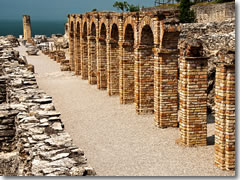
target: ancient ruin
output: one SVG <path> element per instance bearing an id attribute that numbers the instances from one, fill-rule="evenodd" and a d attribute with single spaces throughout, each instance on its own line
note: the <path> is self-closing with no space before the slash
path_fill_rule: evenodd
<path id="1" fill-rule="evenodd" d="M 123 105 L 134 104 L 138 115 L 153 115 L 152 122 L 160 133 L 164 131 L 163 129 L 170 128 L 179 132 L 179 138 L 172 141 L 176 147 L 187 153 L 189 149 L 210 145 L 208 134 L 208 123 L 215 123 L 214 146 L 214 155 L 212 164 L 222 170 L 235 171 L 235 35 L 235 14 L 234 3 L 203 6 L 191 6 L 196 13 L 197 23 L 180 24 L 179 19 L 179 8 L 166 9 L 156 8 L 145 8 L 138 12 L 120 13 L 109 11 L 93 11 L 82 14 L 68 14 L 68 22 L 64 27 L 67 34 L 60 38 L 56 37 L 52 44 L 41 49 L 41 53 L 60 64 L 61 71 L 68 71 L 88 84 L 95 85 L 99 92 L 105 91 L 108 96 L 119 96 L 119 103 Z M 18 51 L 11 49 L 19 45 L 18 41 L 13 37 L 0 38 L 0 175 L 11 176 L 93 176 L 97 173 L 88 163 L 83 150 L 73 144 L 71 136 L 64 130 L 64 125 L 53 103 L 53 99 L 38 87 L 34 73 L 34 66 L 28 63 L 26 58 L 20 56 Z M 34 43 L 31 33 L 30 15 L 23 15 L 24 39 L 27 43 Z M 63 49 L 68 46 L 69 45 L 68 53 Z M 147 159 L 142 158 L 139 162 L 141 163 Z M 68 44 L 64 38 L 69 39 Z"/>
<path id="2" fill-rule="evenodd" d="M 13 46 L 9 41 L 9 46 L 1 48 L 0 55 L 0 142 L 0 175 L 9 176 L 61 176 L 65 175 L 72 176 L 89 176 L 96 174 L 94 170 L 88 165 L 83 151 L 74 145 L 70 136 L 64 129 L 64 126 L 61 120 L 60 113 L 56 111 L 55 107 L 52 101 L 52 97 L 48 96 L 46 93 L 39 89 L 31 66 L 20 57 L 18 52 L 10 48 Z"/>
<path id="3" fill-rule="evenodd" d="M 179 10 L 175 10 L 146 11 L 131 13 L 117 13 L 108 11 L 100 12 L 88 12 L 84 14 L 74 14 L 68 15 L 69 29 L 69 50 L 70 56 L 69 69 L 82 77 L 83 80 L 88 80 L 89 84 L 97 84 L 98 89 L 107 90 L 108 96 L 119 95 L 121 104 L 135 103 L 137 114 L 154 114 L 156 126 L 160 128 L 179 127 L 180 131 L 180 139 L 176 141 L 183 146 L 207 146 L 207 121 L 209 113 L 215 114 L 216 120 L 215 149 L 215 164 L 223 169 L 234 169 L 235 160 L 235 129 L 234 78 L 233 64 L 229 65 L 228 57 L 219 61 L 217 55 L 212 53 L 223 49 L 235 49 L 235 30 L 234 17 L 227 16 L 223 21 L 200 24 L 180 24 L 178 18 Z"/>
<path id="4" fill-rule="evenodd" d="M 24 39 L 25 40 L 30 43 L 32 40 L 31 26 L 31 22 L 30 17 L 29 15 L 24 15 L 23 18 L 23 25 Z"/>

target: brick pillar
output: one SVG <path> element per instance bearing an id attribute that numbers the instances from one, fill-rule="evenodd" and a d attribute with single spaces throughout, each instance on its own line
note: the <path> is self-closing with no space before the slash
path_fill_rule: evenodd
<path id="1" fill-rule="evenodd" d="M 156 52 L 154 66 L 154 108 L 155 122 L 157 126 L 161 128 L 172 127 L 177 127 L 178 123 L 178 51 L 174 50 L 161 49 L 160 52 Z"/>
<path id="2" fill-rule="evenodd" d="M 203 146 L 207 145 L 207 86 L 208 88 L 207 73 L 208 66 L 207 62 L 208 58 L 201 56 L 202 49 L 202 45 L 200 41 L 193 40 L 193 41 L 190 40 L 183 43 L 180 49 L 180 59 L 179 57 L 180 65 L 180 78 L 179 82 L 180 96 L 180 115 L 179 119 L 180 131 L 180 144 L 188 146 Z"/>
<path id="3" fill-rule="evenodd" d="M 126 104 L 133 103 L 134 101 L 134 63 L 135 59 L 134 54 L 134 49 L 133 44 L 128 44 L 130 43 L 125 42 L 122 47 L 122 54 L 120 62 L 120 103 L 122 104 Z"/>
<path id="4" fill-rule="evenodd" d="M 97 88 L 99 89 L 103 89 L 104 91 L 107 87 L 107 50 L 106 41 L 105 39 L 101 39 L 100 41 L 99 39 L 99 50 L 97 66 Z"/>
<path id="5" fill-rule="evenodd" d="M 79 36 L 77 38 L 77 60 L 78 58 L 76 66 L 77 67 L 76 70 L 77 68 L 76 75 L 81 75 L 81 58 L 82 60 L 81 55 L 82 55 L 81 50 L 81 42 L 80 33 Z"/>
<path id="6" fill-rule="evenodd" d="M 110 40 L 109 43 L 109 47 L 108 45 L 109 51 L 109 57 L 107 63 L 107 76 L 108 74 L 107 81 L 108 79 L 107 85 L 108 95 L 110 96 L 115 95 L 119 95 L 119 47 L 118 43 L 113 40 Z"/>
<path id="7" fill-rule="evenodd" d="M 89 49 L 88 54 L 88 80 L 89 84 L 93 84 L 91 85 L 97 84 L 97 64 L 96 47 L 96 37 L 94 36 L 89 36 L 88 39 L 88 51 Z"/>
<path id="8" fill-rule="evenodd" d="M 83 80 L 87 80 L 88 78 L 88 46 L 87 39 L 82 38 L 81 43 L 82 41 L 81 46 L 81 52 L 82 54 L 81 59 L 82 57 L 81 62 L 81 72 L 82 78 Z"/>
<path id="9" fill-rule="evenodd" d="M 77 58 L 77 40 L 76 33 L 77 35 L 76 28 L 76 19 L 74 18 L 76 18 L 74 15 L 73 19 L 74 17 L 73 25 L 74 23 L 73 28 L 73 39 L 72 43 L 73 49 L 72 61 L 70 65 L 71 68 L 72 69 L 70 70 L 75 72 L 75 65 Z"/>
<path id="10" fill-rule="evenodd" d="M 74 65 L 74 69 L 75 75 L 79 75 L 79 71 L 80 55 L 80 34 L 78 34 L 77 30 L 76 30 L 74 38 L 74 62 L 73 60 Z"/>
<path id="11" fill-rule="evenodd" d="M 69 53 L 70 57 L 69 62 L 71 70 L 72 70 L 72 66 L 74 57 L 74 36 L 73 32 L 70 32 L 69 37 Z"/>
<path id="12" fill-rule="evenodd" d="M 153 46 L 144 45 L 140 45 L 138 48 L 138 59 L 135 60 L 135 89 L 135 94 L 136 112 L 139 114 L 146 114 L 153 113 L 154 111 L 154 55 L 152 50 Z"/>
<path id="13" fill-rule="evenodd" d="M 226 65 L 222 64 L 217 67 L 216 72 L 216 83 L 215 88 L 216 98 L 215 102 L 216 102 L 215 125 L 215 165 L 224 170 L 235 170 L 235 65 Z"/>

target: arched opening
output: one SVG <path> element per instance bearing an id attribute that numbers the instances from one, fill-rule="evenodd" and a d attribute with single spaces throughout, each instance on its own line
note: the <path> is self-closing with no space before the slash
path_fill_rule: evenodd
<path id="1" fill-rule="evenodd" d="M 92 22 L 90 31 L 89 48 L 89 53 L 88 70 L 88 80 L 89 84 L 97 84 L 97 64 L 96 47 L 96 26 L 94 22 L 93 24 Z"/>
<path id="2" fill-rule="evenodd" d="M 106 27 L 104 23 L 101 26 L 100 32 L 99 45 L 99 55 L 97 65 L 97 88 L 100 89 L 106 89 L 107 87 L 107 56 L 106 39 Z"/>
<path id="3" fill-rule="evenodd" d="M 87 35 L 87 22 L 85 22 L 83 26 L 82 37 L 82 47 L 81 45 L 82 51 L 81 50 L 82 54 L 81 69 L 81 71 L 82 79 L 85 80 L 89 79 L 88 78 L 88 50 Z"/>
<path id="4" fill-rule="evenodd" d="M 110 96 L 113 95 L 118 95 L 119 93 L 119 43 L 118 45 L 119 35 L 118 28 L 116 24 L 113 24 L 111 28 L 111 32 L 110 47 L 110 57 L 108 61 L 108 84 L 107 82 L 108 88 L 108 93 Z"/>
<path id="5" fill-rule="evenodd" d="M 134 101 L 134 64 L 135 60 L 134 53 L 134 32 L 133 28 L 131 24 L 128 24 L 126 27 L 124 36 L 123 51 L 123 56 L 120 63 L 120 103 L 124 104 L 133 103 Z"/>
<path id="6" fill-rule="evenodd" d="M 71 21 L 70 26 L 70 33 L 69 37 L 70 35 L 69 48 L 70 62 L 70 66 L 71 70 L 74 70 L 74 26 L 73 21 Z"/>
<path id="7" fill-rule="evenodd" d="M 77 22 L 77 26 L 76 37 L 76 45 L 75 49 L 76 53 L 75 64 L 75 73 L 76 75 L 80 75 L 81 73 L 81 55 L 80 51 L 81 53 L 80 46 L 80 24 L 81 23 Z"/>
<path id="8" fill-rule="evenodd" d="M 138 61 L 135 63 L 137 63 L 136 84 L 135 89 L 136 87 L 136 109 L 138 114 L 142 114 L 153 113 L 154 109 L 154 55 L 153 50 L 152 50 L 154 46 L 153 33 L 150 26 L 149 25 L 145 25 L 142 29 L 142 30 L 139 49 L 138 48 L 139 57 Z"/>

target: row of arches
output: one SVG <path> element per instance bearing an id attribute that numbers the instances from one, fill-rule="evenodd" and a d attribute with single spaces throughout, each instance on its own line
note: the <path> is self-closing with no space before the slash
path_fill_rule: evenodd
<path id="1" fill-rule="evenodd" d="M 82 26 L 82 31 L 80 30 L 81 22 L 76 22 L 76 29 L 73 21 L 70 21 L 70 47 L 71 69 L 75 71 L 77 75 L 81 75 L 83 80 L 88 80 L 89 84 L 97 84 L 97 89 L 107 90 L 109 96 L 120 95 L 120 102 L 123 104 L 136 103 L 136 107 L 139 114 L 153 112 L 154 100 L 154 54 L 152 49 L 154 46 L 154 35 L 150 24 L 144 25 L 141 31 L 140 43 L 136 50 L 136 42 L 135 37 L 137 32 L 136 31 L 133 24 L 127 23 L 124 30 L 124 36 L 121 37 L 121 34 L 119 24 L 113 23 L 109 28 L 104 22 L 100 24 L 99 28 L 94 20 L 90 25 L 85 21 Z M 99 34 L 96 30 L 99 29 Z"/>

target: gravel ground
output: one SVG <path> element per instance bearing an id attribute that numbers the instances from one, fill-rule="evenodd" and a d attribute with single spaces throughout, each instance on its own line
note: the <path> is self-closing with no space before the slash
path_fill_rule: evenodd
<path id="1" fill-rule="evenodd" d="M 174 128 L 162 129 L 155 128 L 153 115 L 137 115 L 135 112 L 135 105 L 120 105 L 119 96 L 109 97 L 106 91 L 97 90 L 96 85 L 89 85 L 87 81 L 81 80 L 80 76 L 74 76 L 69 72 L 61 72 L 58 64 L 41 53 L 39 56 L 27 56 L 28 62 L 34 65 L 37 79 L 40 88 L 52 96 L 57 110 L 61 112 L 66 131 L 71 135 L 75 144 L 84 150 L 89 163 L 94 168 L 99 176 L 233 176 L 236 172 L 229 172 L 220 170 L 214 166 L 214 146 L 210 145 L 205 147 L 190 148 L 178 146 L 175 140 L 179 138 L 179 130 Z M 211 137 L 214 133 L 214 124 L 208 124 L 208 136 Z M 21 54 L 25 54 L 23 47 L 16 48 Z"/>

